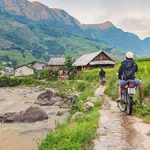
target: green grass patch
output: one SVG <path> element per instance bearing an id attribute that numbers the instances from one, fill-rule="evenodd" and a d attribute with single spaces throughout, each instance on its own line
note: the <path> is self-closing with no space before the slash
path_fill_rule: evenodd
<path id="1" fill-rule="evenodd" d="M 77 120 L 74 122 L 68 122 L 60 126 L 59 127 L 56 131 L 49 131 L 49 132 L 46 138 L 41 144 L 39 147 L 39 150 L 80 150 L 84 149 L 88 145 L 90 145 L 92 141 L 96 136 L 97 125 L 99 121 L 99 107 L 97 106 L 94 110 L 90 112 L 85 114 Z M 100 105 L 102 104 L 101 102 Z"/>
<path id="2" fill-rule="evenodd" d="M 76 91 L 78 91 L 79 95 L 75 104 L 71 106 L 71 113 L 72 115 L 76 113 L 77 112 L 82 112 L 85 114 L 84 115 L 80 117 L 73 121 L 72 122 L 71 117 L 69 118 L 67 122 L 62 125 L 59 125 L 57 129 L 53 131 L 53 130 L 49 131 L 46 138 L 42 142 L 39 146 L 39 150 L 82 150 L 89 146 L 92 142 L 95 137 L 96 137 L 96 133 L 99 120 L 99 110 L 102 104 L 102 100 L 98 98 L 97 99 L 94 103 L 95 104 L 95 108 L 93 110 L 89 111 L 85 111 L 83 108 L 84 104 L 86 101 L 88 97 L 93 96 L 95 91 L 98 86 L 98 81 L 97 83 L 98 76 L 97 71 L 93 70 L 95 71 L 85 71 L 81 74 L 79 78 L 81 80 L 70 80 L 64 81 L 57 83 L 58 82 L 53 83 L 52 87 L 56 87 L 64 92 L 71 90 L 71 92 Z"/>

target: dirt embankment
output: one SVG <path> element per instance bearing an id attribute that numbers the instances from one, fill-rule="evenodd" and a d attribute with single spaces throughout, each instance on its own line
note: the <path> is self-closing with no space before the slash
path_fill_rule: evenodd
<path id="1" fill-rule="evenodd" d="M 150 132 L 150 125 L 145 123 L 140 119 L 137 118 L 133 116 L 128 116 L 124 113 L 120 112 L 119 108 L 118 108 L 116 103 L 112 101 L 111 100 L 108 96 L 104 95 L 103 94 L 104 99 L 104 103 L 103 107 L 100 111 L 101 116 L 99 126 L 98 132 L 99 136 L 94 142 L 94 150 L 150 150 L 150 137 L 146 134 Z M 99 95 L 103 95 L 102 94 L 99 90 Z M 104 89 L 100 87 L 99 89 L 102 89 L 104 92 Z"/>

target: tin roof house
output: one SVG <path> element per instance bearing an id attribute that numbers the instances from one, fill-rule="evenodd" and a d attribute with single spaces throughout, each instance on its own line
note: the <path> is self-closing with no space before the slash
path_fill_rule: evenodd
<path id="1" fill-rule="evenodd" d="M 87 54 L 85 54 L 78 58 L 73 65 L 77 67 L 78 70 L 81 70 L 83 68 L 89 68 L 89 69 L 101 67 L 114 67 L 116 63 L 115 62 L 109 55 L 109 54 L 103 51 L 98 51 L 100 52 L 95 52 Z"/>
<path id="2" fill-rule="evenodd" d="M 54 57 L 56 58 L 51 58 L 48 63 L 48 67 L 49 66 L 53 68 L 60 68 L 65 65 L 65 58 L 63 57 Z"/>

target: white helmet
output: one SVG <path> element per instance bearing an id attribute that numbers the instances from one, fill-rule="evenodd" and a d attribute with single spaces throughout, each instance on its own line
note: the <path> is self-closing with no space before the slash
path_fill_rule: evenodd
<path id="1" fill-rule="evenodd" d="M 130 59 L 134 58 L 134 54 L 131 52 L 127 52 L 126 54 L 126 58 L 129 58 Z"/>

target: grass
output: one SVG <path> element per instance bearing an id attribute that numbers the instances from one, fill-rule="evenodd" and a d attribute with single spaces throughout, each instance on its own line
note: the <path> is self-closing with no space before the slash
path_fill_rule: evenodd
<path id="1" fill-rule="evenodd" d="M 134 114 L 138 116 L 139 117 L 143 118 L 145 121 L 150 123 L 150 89 L 149 91 L 150 87 L 150 59 L 148 58 L 144 59 L 137 59 L 136 61 L 139 67 L 139 70 L 137 74 L 136 73 L 136 77 L 143 81 L 143 91 L 144 99 L 143 106 L 136 105 L 134 108 Z M 105 92 L 110 96 L 111 96 L 114 101 L 117 97 L 117 82 L 118 82 L 117 78 L 116 73 L 118 70 L 119 65 L 118 65 L 113 69 L 111 69 L 107 70 L 107 87 Z M 138 91 L 136 97 L 134 98 L 137 99 L 138 102 Z"/>
<path id="2" fill-rule="evenodd" d="M 62 125 L 55 131 L 50 131 L 47 136 L 47 137 L 42 143 L 39 147 L 39 150 L 81 150 L 88 146 L 87 145 L 91 144 L 91 141 L 95 138 L 96 134 L 97 125 L 99 120 L 99 111 L 98 113 L 99 107 L 97 107 L 92 111 L 88 113 L 85 114 L 85 115 L 74 122 L 68 122 Z"/>
<path id="3" fill-rule="evenodd" d="M 91 71 L 83 71 L 81 75 L 79 76 L 78 80 L 70 80 L 62 81 L 56 82 L 58 81 L 52 82 L 47 83 L 47 85 L 51 87 L 56 88 L 62 92 L 57 95 L 64 93 L 66 95 L 73 92 L 77 91 L 79 95 L 77 101 L 74 105 L 71 106 L 71 113 L 72 115 L 76 113 L 77 112 L 82 112 L 85 114 L 84 115 L 80 117 L 73 121 L 72 122 L 71 117 L 70 117 L 67 122 L 61 125 L 59 125 L 57 129 L 49 131 L 46 138 L 39 145 L 39 150 L 81 150 L 85 149 L 91 145 L 93 140 L 96 136 L 96 133 L 99 120 L 99 110 L 102 104 L 102 100 L 99 98 L 94 102 L 95 106 L 93 110 L 91 111 L 85 111 L 83 106 L 88 97 L 93 96 L 95 91 L 98 86 L 98 70 L 95 70 Z"/>

